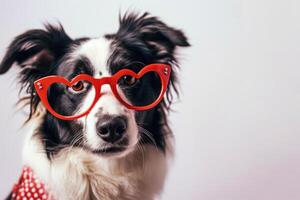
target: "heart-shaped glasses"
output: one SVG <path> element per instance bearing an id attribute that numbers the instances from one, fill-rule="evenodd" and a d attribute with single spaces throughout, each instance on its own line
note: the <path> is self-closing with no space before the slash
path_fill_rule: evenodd
<path id="1" fill-rule="evenodd" d="M 69 81 L 63 77 L 54 75 L 41 78 L 34 82 L 34 87 L 42 102 L 49 112 L 56 117 L 63 120 L 73 120 L 84 116 L 88 114 L 99 99 L 104 93 L 100 92 L 103 85 L 108 84 L 115 97 L 125 106 L 130 109 L 139 110 L 137 111 L 150 109 L 156 106 L 162 100 L 168 84 L 171 72 L 171 66 L 164 64 L 150 64 L 141 69 L 138 74 L 128 69 L 124 69 L 119 71 L 111 77 L 105 77 L 98 79 L 86 74 L 82 74 L 78 75 Z M 69 100 L 65 105 L 58 105 L 55 100 L 59 96 Z M 54 95 L 51 98 L 47 95 Z M 84 100 L 84 105 L 80 106 Z M 53 90 L 55 93 L 51 94 Z"/>

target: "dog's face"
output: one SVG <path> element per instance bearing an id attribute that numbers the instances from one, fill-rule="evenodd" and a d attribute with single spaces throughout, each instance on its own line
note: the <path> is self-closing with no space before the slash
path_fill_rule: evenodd
<path id="1" fill-rule="evenodd" d="M 167 63 L 173 67 L 177 65 L 174 51 L 177 46 L 190 46 L 182 32 L 166 25 L 155 17 L 151 17 L 147 14 L 140 16 L 133 14 L 128 14 L 121 19 L 119 29 L 116 33 L 93 39 L 87 38 L 71 39 L 64 31 L 62 27 L 55 27 L 48 25 L 45 30 L 31 30 L 17 37 L 9 47 L 0 67 L 0 73 L 5 73 L 15 61 L 22 69 L 20 75 L 22 86 L 30 94 L 29 98 L 32 111 L 30 117 L 34 117 L 38 106 L 41 106 L 40 101 L 33 89 L 33 82 L 42 77 L 50 75 L 60 75 L 69 80 L 82 73 L 98 78 L 110 76 L 122 69 L 128 68 L 138 73 L 145 65 L 153 63 Z M 108 85 L 103 85 L 101 90 L 102 96 L 87 116 L 71 121 L 65 121 L 58 119 L 46 112 L 38 132 L 45 141 L 45 148 L 50 156 L 65 147 L 75 146 L 102 156 L 123 156 L 135 149 L 138 143 L 149 143 L 155 145 L 164 150 L 164 127 L 168 127 L 165 115 L 167 100 L 162 101 L 159 105 L 152 109 L 144 111 L 134 111 L 127 108 L 116 99 Z M 89 107 L 95 94 L 94 88 L 83 82 L 78 82 L 73 88 L 60 85 L 53 86 L 48 92 L 48 99 L 55 111 L 67 114 L 72 114 L 83 111 Z M 160 87 L 158 79 L 155 75 L 150 75 L 141 81 L 139 81 L 132 77 L 123 77 L 119 84 L 123 95 L 136 104 L 141 104 L 147 99 L 156 95 L 157 88 Z M 176 77 L 173 71 L 170 85 L 174 86 Z M 170 91 L 166 94 L 171 97 Z"/>
<path id="2" fill-rule="evenodd" d="M 118 101 L 108 85 L 103 85 L 101 89 L 102 96 L 87 116 L 74 120 L 68 122 L 70 127 L 76 127 L 77 135 L 76 143 L 92 152 L 104 155 L 116 155 L 120 156 L 133 150 L 139 139 L 137 122 L 135 116 L 135 112 L 127 108 Z M 54 74 L 62 76 L 70 80 L 79 74 L 87 74 L 96 78 L 107 77 L 112 75 L 129 64 L 136 67 L 142 67 L 141 63 L 136 63 L 127 58 L 128 63 L 110 64 L 109 60 L 114 50 L 111 45 L 111 41 L 101 37 L 96 39 L 89 39 L 84 41 L 77 45 L 70 47 L 68 51 L 57 64 Z M 80 81 L 73 87 L 66 87 L 62 84 L 55 87 L 51 87 L 48 97 L 54 109 L 60 113 L 72 114 L 81 113 L 89 108 L 95 96 L 95 90 L 88 83 Z M 138 90 L 145 91 L 146 87 L 151 86 L 151 82 L 144 80 L 144 84 L 140 84 Z M 66 143 L 71 143 L 75 135 L 69 134 L 72 131 L 67 131 L 67 138 Z M 127 80 L 125 76 L 122 84 L 133 82 L 136 80 Z"/>

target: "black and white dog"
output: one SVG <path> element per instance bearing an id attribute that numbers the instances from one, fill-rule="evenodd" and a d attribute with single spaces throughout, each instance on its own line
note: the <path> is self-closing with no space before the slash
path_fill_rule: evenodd
<path id="1" fill-rule="evenodd" d="M 24 165 L 29 166 L 48 188 L 51 195 L 54 199 L 81 199 L 99 199 L 103 200 L 114 199 L 155 199 L 161 193 L 166 175 L 168 160 L 172 155 L 172 133 L 168 125 L 167 115 L 173 98 L 173 93 L 177 93 L 176 69 L 179 65 L 176 58 L 175 50 L 179 47 L 186 47 L 190 45 L 182 31 L 168 26 L 157 18 L 152 16 L 147 13 L 140 15 L 133 13 L 128 13 L 120 17 L 120 26 L 116 33 L 97 38 L 83 38 L 73 39 L 69 37 L 61 26 L 46 25 L 45 30 L 38 29 L 30 30 L 16 37 L 9 46 L 0 66 L 0 74 L 6 73 L 15 62 L 21 69 L 19 76 L 22 89 L 27 95 L 19 101 L 30 106 L 30 113 L 26 123 L 30 130 L 26 139 L 23 153 Z M 129 66 L 139 69 L 150 63 L 165 63 L 171 65 L 172 69 L 169 86 L 164 100 L 154 108 L 144 111 L 135 111 L 125 108 L 108 89 L 88 115 L 79 119 L 68 121 L 60 120 L 49 113 L 41 103 L 33 87 L 33 82 L 38 79 L 50 75 L 60 75 L 69 79 L 81 73 L 85 73 L 98 78 L 111 75 Z M 52 91 L 51 100 L 57 109 L 61 110 L 68 109 L 73 105 L 85 106 L 85 96 L 69 97 L 67 88 L 64 92 L 58 91 Z M 114 128 L 121 123 L 125 127 L 122 134 L 126 141 L 120 144 L 115 140 L 105 140 L 96 132 L 102 122 L 111 124 L 110 128 Z M 151 95 L 151 80 L 140 86 L 139 90 L 147 90 L 147 94 Z M 115 148 L 121 145 L 125 148 Z"/>

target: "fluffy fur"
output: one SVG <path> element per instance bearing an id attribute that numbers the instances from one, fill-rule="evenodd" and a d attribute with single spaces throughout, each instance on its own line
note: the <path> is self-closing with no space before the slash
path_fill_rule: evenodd
<path id="1" fill-rule="evenodd" d="M 147 13 L 140 15 L 129 12 L 120 18 L 120 27 L 116 33 L 97 38 L 83 38 L 73 39 L 66 34 L 62 26 L 46 25 L 45 30 L 39 29 L 30 30 L 16 37 L 9 46 L 0 66 L 0 74 L 6 73 L 15 62 L 21 69 L 19 76 L 22 90 L 29 95 L 24 97 L 20 101 L 30 106 L 30 113 L 26 124 L 30 128 L 24 147 L 24 164 L 30 166 L 45 184 L 49 187 L 49 191 L 54 199 L 100 199 L 104 200 L 113 199 L 155 199 L 162 191 L 167 169 L 168 160 L 172 155 L 173 151 L 172 140 L 172 133 L 168 125 L 167 116 L 173 97 L 173 93 L 177 94 L 176 68 L 178 67 L 175 51 L 178 47 L 187 47 L 189 44 L 183 32 L 168 26 L 156 17 L 151 16 Z M 172 66 L 171 78 L 166 97 L 159 105 L 150 110 L 137 112 L 126 108 L 117 101 L 108 87 L 104 85 L 101 91 L 105 93 L 87 116 L 73 121 L 64 121 L 56 118 L 46 111 L 35 92 L 33 86 L 33 82 L 38 79 L 49 75 L 60 75 L 70 79 L 80 73 L 85 73 L 98 78 L 112 75 L 122 69 L 127 68 L 138 71 L 146 65 L 152 63 L 166 63 Z M 93 95 L 92 87 L 87 87 L 83 93 L 77 94 L 62 86 L 52 87 L 48 98 L 55 110 L 65 114 L 79 112 L 88 106 Z M 98 124 L 116 117 L 121 117 L 126 125 L 122 138 L 116 142 L 108 142 L 99 136 Z M 123 94 L 132 102 L 138 103 L 144 99 L 153 96 L 156 88 L 157 77 L 149 76 L 147 81 L 140 82 L 129 95 L 128 90 L 122 90 Z M 122 146 L 121 150 L 116 148 Z"/>

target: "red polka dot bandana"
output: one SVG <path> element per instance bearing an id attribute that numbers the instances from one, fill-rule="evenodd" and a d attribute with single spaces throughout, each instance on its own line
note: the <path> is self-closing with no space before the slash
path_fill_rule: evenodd
<path id="1" fill-rule="evenodd" d="M 47 193 L 45 185 L 40 181 L 29 167 L 24 167 L 22 171 L 21 177 L 19 179 L 18 183 L 14 185 L 12 193 L 12 199 L 15 200 L 48 200 L 50 199 L 48 193 Z"/>

